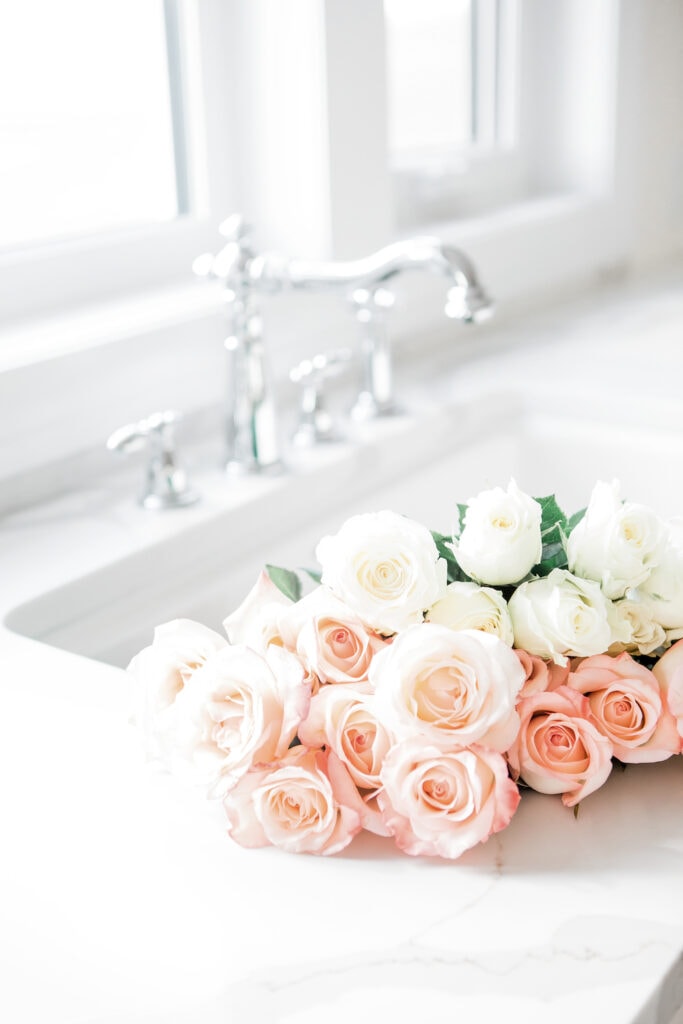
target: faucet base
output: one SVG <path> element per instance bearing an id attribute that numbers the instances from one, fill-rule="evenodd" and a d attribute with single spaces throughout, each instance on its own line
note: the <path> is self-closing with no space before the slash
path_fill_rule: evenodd
<path id="1" fill-rule="evenodd" d="M 368 391 L 361 391 L 350 411 L 350 416 L 353 422 L 365 422 L 383 418 L 404 415 L 404 410 L 392 400 L 380 401 Z"/>
<path id="2" fill-rule="evenodd" d="M 140 499 L 140 504 L 145 510 L 152 511 L 157 511 L 178 508 L 184 508 L 197 503 L 200 499 L 199 493 L 191 489 L 187 489 L 181 492 L 170 491 L 166 493 L 158 493 L 148 494 Z"/>
<path id="3" fill-rule="evenodd" d="M 255 461 L 251 462 L 230 459 L 225 463 L 224 468 L 226 474 L 233 477 L 254 476 L 276 476 L 282 473 L 287 469 L 282 459 L 268 464 L 262 464 Z"/>

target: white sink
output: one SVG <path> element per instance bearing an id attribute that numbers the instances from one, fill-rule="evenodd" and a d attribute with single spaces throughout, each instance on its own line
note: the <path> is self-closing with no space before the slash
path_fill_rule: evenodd
<path id="1" fill-rule="evenodd" d="M 648 503 L 666 516 L 683 512 L 683 482 L 677 469 L 682 464 L 683 435 L 641 427 L 622 427 L 527 410 L 515 396 L 434 412 L 418 422 L 402 416 L 381 425 L 370 440 L 317 455 L 317 465 L 273 480 L 251 480 L 229 489 L 219 476 L 201 481 L 206 501 L 195 509 L 162 513 L 159 518 L 135 508 L 127 494 L 120 507 L 105 513 L 95 531 L 100 549 L 91 541 L 85 560 L 76 550 L 69 579 L 45 593 L 37 593 L 9 611 L 4 622 L 11 630 L 63 649 L 121 666 L 150 639 L 155 624 L 177 617 L 192 617 L 216 628 L 249 590 L 264 562 L 291 567 L 315 566 L 314 551 L 319 536 L 336 530 L 347 516 L 357 512 L 391 508 L 445 532 L 453 525 L 455 505 L 485 487 L 506 483 L 512 475 L 523 489 L 536 496 L 554 492 L 568 513 L 585 505 L 595 480 L 618 477 L 628 499 Z M 108 555 L 107 528 L 115 524 L 118 538 L 124 522 L 127 546 L 117 545 L 115 556 Z"/>
<path id="2" fill-rule="evenodd" d="M 2 894 L 0 1018 L 17 1022 L 131 1021 L 218 1024 L 386 1018 L 489 1020 L 497 1013 L 511 1024 L 603 1020 L 619 1024 L 683 1024 L 683 894 L 683 756 L 618 772 L 573 815 L 555 798 L 526 792 L 510 826 L 452 864 L 402 856 L 386 841 L 365 833 L 335 859 L 290 857 L 277 850 L 247 851 L 226 839 L 224 812 L 148 766 L 129 722 L 129 687 L 120 668 L 162 621 L 187 614 L 215 626 L 242 598 L 265 561 L 292 566 L 311 565 L 317 539 L 354 512 L 390 507 L 444 531 L 452 524 L 455 503 L 514 475 L 522 489 L 537 495 L 554 491 L 567 512 L 585 504 L 596 478 L 620 477 L 625 497 L 649 503 L 665 516 L 683 513 L 683 422 L 680 415 L 682 295 L 679 270 L 665 292 L 626 294 L 624 301 L 542 320 L 530 331 L 527 322 L 476 361 L 449 348 L 429 359 L 427 340 L 418 336 L 399 394 L 421 413 L 380 424 L 357 444 L 331 449 L 279 479 L 251 479 L 229 486 L 218 469 L 200 473 L 194 453 L 183 451 L 204 498 L 200 506 L 159 515 L 145 513 L 133 503 L 141 466 L 93 482 L 89 489 L 4 518 L 0 534 L 0 755 L 3 796 Z"/>
<path id="3" fill-rule="evenodd" d="M 683 464 L 683 432 L 617 427 L 529 408 L 510 395 L 387 422 L 362 443 L 319 454 L 317 467 L 228 487 L 218 471 L 195 477 L 205 499 L 200 506 L 156 516 L 135 507 L 131 480 L 112 482 L 6 521 L 0 540 L 0 614 L 14 636 L 0 629 L 3 676 L 0 750 L 7 764 L 3 819 L 19 842 L 4 844 L 10 890 L 4 897 L 0 958 L 7 968 L 0 999 L 7 1020 L 196 1021 L 276 1021 L 341 1020 L 374 1006 L 402 1020 L 407 1006 L 434 1019 L 483 1020 L 502 1008 L 509 1022 L 603 1020 L 621 1024 L 671 1024 L 681 1004 L 681 758 L 616 773 L 575 818 L 558 800 L 527 793 L 510 827 L 453 864 L 401 856 L 390 843 L 365 834 L 337 859 L 289 857 L 276 850 L 246 851 L 226 839 L 223 812 L 146 766 L 129 719 L 125 673 L 87 658 L 121 666 L 150 639 L 157 622 L 188 615 L 216 627 L 248 591 L 264 561 L 291 566 L 311 565 L 317 538 L 355 512 L 390 507 L 446 531 L 453 521 L 455 503 L 513 475 L 524 489 L 537 495 L 555 491 L 568 512 L 585 503 L 596 478 L 621 477 L 624 493 L 669 515 L 683 510 L 677 467 Z M 325 928 L 325 942 L 282 940 L 293 920 L 304 937 Z"/>

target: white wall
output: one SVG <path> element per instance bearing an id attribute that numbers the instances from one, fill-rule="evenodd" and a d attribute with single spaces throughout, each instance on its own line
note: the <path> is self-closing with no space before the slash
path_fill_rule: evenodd
<path id="1" fill-rule="evenodd" d="M 636 263 L 658 260 L 672 251 L 683 252 L 683 3 L 678 0 L 651 0 L 639 3 L 626 0 L 626 11 L 632 15 L 637 34 L 637 87 L 621 114 L 633 153 L 632 211 L 634 220 L 633 259 Z"/>
<path id="2" fill-rule="evenodd" d="M 302 26 L 280 0 L 239 0 L 251 35 L 240 59 L 249 73 L 232 97 L 243 125 L 242 143 L 255 138 L 264 122 L 281 122 L 280 146 L 255 142 L 243 167 L 242 194 L 248 211 L 257 219 L 257 237 L 299 256 L 360 255 L 381 244 L 390 232 L 388 183 L 375 172 L 385 146 L 382 99 L 365 109 L 361 81 L 378 83 L 383 61 L 381 52 L 373 63 L 373 48 L 381 45 L 380 0 L 300 0 L 295 7 L 311 35 L 299 34 Z M 618 113 L 616 137 L 604 140 L 606 150 L 616 146 L 616 204 L 573 211 L 571 201 L 529 211 L 512 210 L 479 223 L 451 223 L 443 229 L 449 240 L 471 252 L 487 285 L 502 303 L 529 298 L 535 301 L 556 291 L 594 282 L 602 273 L 655 263 L 683 253 L 683 0 L 622 0 L 620 45 L 624 64 L 615 101 Z M 14 369 L 0 370 L 0 479 L 4 484 L 1 498 L 11 494 L 12 482 L 21 478 L 21 494 L 30 494 L 26 474 L 54 482 L 44 468 L 57 460 L 69 460 L 69 481 L 77 479 L 79 461 L 106 469 L 106 454 L 93 462 L 91 453 L 100 452 L 108 430 L 163 405 L 174 405 L 191 417 L 219 402 L 223 392 L 221 336 L 225 326 L 209 302 L 171 324 L 167 313 L 140 318 L 116 332 L 111 311 L 91 311 L 94 348 L 85 347 L 62 325 L 66 356 L 34 364 L 18 355 Z M 295 296 L 267 303 L 267 339 L 278 374 L 304 356 L 340 344 L 355 344 L 354 325 L 340 298 Z M 408 279 L 391 324 L 392 335 L 423 336 L 442 321 L 440 282 Z M 600 73 L 599 62 L 589 60 L 590 43 L 579 33 L 574 42 L 574 87 L 589 94 Z M 293 60 L 298 73 L 267 102 L 265 85 L 281 82 Z M 330 49 L 321 35 L 324 26 L 340 28 L 341 44 Z M 553 12 L 568 6 L 595 0 L 552 0 Z M 308 153 L 304 177 L 296 177 L 296 163 L 302 152 Z M 335 189 L 334 201 L 321 182 L 327 168 Z M 235 89 L 237 69 L 225 74 L 225 88 Z M 596 264 L 590 238 L 601 242 L 601 258 Z M 323 112 L 326 100 L 336 113 L 333 126 Z M 259 24 L 271 43 L 259 50 Z M 580 170 L 588 184 L 594 171 L 588 163 Z M 315 94 L 314 80 L 323 73 L 324 86 Z M 10 347 L 0 340 L 0 364 Z M 549 6 L 549 0 L 521 0 L 525 3 Z M 51 325 L 42 326 L 42 338 L 51 336 Z M 597 119 L 582 129 L 596 132 Z M 567 104 L 574 118 L 579 106 Z"/>

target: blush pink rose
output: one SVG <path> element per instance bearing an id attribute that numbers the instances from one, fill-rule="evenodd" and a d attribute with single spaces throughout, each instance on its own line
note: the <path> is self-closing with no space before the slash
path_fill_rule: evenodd
<path id="1" fill-rule="evenodd" d="M 681 742 L 679 750 L 683 749 L 683 640 L 679 640 L 660 658 L 653 668 L 653 672 L 660 685 L 670 711 L 676 721 L 677 729 Z"/>
<path id="2" fill-rule="evenodd" d="M 550 794 L 561 794 L 565 805 L 571 807 L 596 790 L 604 783 L 611 771 L 613 749 L 610 740 L 602 734 L 591 719 L 590 705 L 588 699 L 566 685 L 555 690 L 539 693 L 523 699 L 518 708 L 521 721 L 519 732 L 507 755 L 513 776 L 539 792 Z"/>
<path id="3" fill-rule="evenodd" d="M 520 649 L 515 649 L 515 653 L 519 660 L 526 674 L 526 679 L 517 699 L 522 699 L 536 693 L 554 689 L 566 683 L 569 675 L 569 666 L 561 666 Z"/>
<path id="4" fill-rule="evenodd" d="M 331 751 L 310 750 L 301 745 L 291 749 L 275 763 L 257 766 L 245 775 L 225 797 L 224 804 L 229 823 L 228 833 L 242 846 L 252 848 L 273 845 L 292 853 L 335 854 L 347 846 L 362 827 L 362 802 L 347 772 Z"/>
<path id="5" fill-rule="evenodd" d="M 429 622 L 410 627 L 396 636 L 391 646 L 375 656 L 370 671 L 370 680 L 375 690 L 377 714 L 400 739 L 419 734 L 429 741 L 463 747 L 476 743 L 502 752 L 507 749 L 516 734 L 519 722 L 515 709 L 517 695 L 524 682 L 524 671 L 513 650 L 496 636 L 479 630 L 455 631 L 445 626 Z"/>
<path id="6" fill-rule="evenodd" d="M 175 772 L 207 785 L 211 796 L 220 796 L 257 762 L 269 762 L 284 755 L 293 739 L 310 703 L 310 689 L 298 659 L 280 647 L 270 646 L 263 655 L 243 645 L 224 647 L 206 661 L 193 675 L 191 682 L 177 697 L 175 724 L 168 756 L 169 766 Z"/>
<path id="7" fill-rule="evenodd" d="M 367 680 L 370 665 L 375 654 L 386 645 L 386 641 L 365 628 L 358 617 L 326 588 L 320 587 L 297 603 L 289 612 L 287 619 L 290 632 L 285 631 L 285 638 L 292 642 L 291 629 L 296 632 L 295 649 L 304 666 L 319 679 L 320 683 L 357 683 Z"/>
<path id="8" fill-rule="evenodd" d="M 606 654 L 589 657 L 573 664 L 568 685 L 588 698 L 593 717 L 601 731 L 611 740 L 615 756 L 624 763 L 653 762 L 663 760 L 678 752 L 680 741 L 674 718 L 663 700 L 658 681 L 651 671 L 637 662 L 627 652 L 614 656 Z"/>
<path id="9" fill-rule="evenodd" d="M 401 850 L 412 855 L 428 855 L 454 859 L 508 825 L 520 801 L 518 788 L 509 777 L 506 762 L 501 754 L 476 746 L 459 750 L 447 749 L 426 741 L 421 737 L 414 737 L 398 743 L 386 756 L 381 774 L 384 789 L 378 798 L 387 827 Z"/>
<path id="10" fill-rule="evenodd" d="M 394 741 L 393 735 L 378 718 L 374 706 L 373 694 L 369 687 L 349 686 L 324 686 L 312 700 L 308 715 L 299 728 L 299 737 L 305 745 L 313 747 L 329 746 L 346 766 L 353 780 L 360 789 L 373 790 L 380 788 L 380 772 L 384 758 Z"/>
<path id="11" fill-rule="evenodd" d="M 239 607 L 224 620 L 223 625 L 232 645 L 244 644 L 262 653 L 270 643 L 282 645 L 279 620 L 283 611 L 294 603 L 281 592 L 264 569 L 260 574 L 256 583 Z"/>

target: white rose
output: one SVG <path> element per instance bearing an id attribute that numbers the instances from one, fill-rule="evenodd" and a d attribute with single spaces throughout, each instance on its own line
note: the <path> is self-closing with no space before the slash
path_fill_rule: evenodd
<path id="1" fill-rule="evenodd" d="M 606 652 L 612 640 L 612 630 L 610 625 L 611 605 L 597 583 L 576 577 L 566 570 L 554 569 L 548 577 L 529 581 L 519 586 L 511 597 L 508 605 L 513 625 L 516 646 L 545 659 L 551 659 L 561 665 L 565 664 L 567 656 L 587 656 Z"/>
<path id="2" fill-rule="evenodd" d="M 493 635 L 478 631 L 458 631 L 433 623 L 422 623 L 400 633 L 388 647 L 375 656 L 370 671 L 370 681 L 375 690 L 377 716 L 400 738 L 418 735 L 431 742 L 463 747 L 477 743 L 502 753 L 512 742 L 519 724 L 515 710 L 516 698 L 525 680 L 525 672 L 513 650 Z"/>
<path id="3" fill-rule="evenodd" d="M 179 619 L 159 626 L 155 629 L 152 643 L 133 658 L 127 670 L 133 681 L 134 720 L 142 731 L 148 757 L 161 757 L 168 732 L 173 730 L 176 698 L 188 684 L 196 670 L 218 651 L 227 646 L 227 639 L 201 624 L 191 620 Z"/>
<path id="4" fill-rule="evenodd" d="M 667 639 L 665 631 L 652 617 L 651 610 L 648 601 L 625 598 L 613 603 L 613 615 L 612 619 L 613 641 L 609 649 L 610 655 L 624 651 L 646 655 L 651 653 L 664 645 Z"/>
<path id="5" fill-rule="evenodd" d="M 674 518 L 664 524 L 664 539 L 662 555 L 659 563 L 633 595 L 628 595 L 644 603 L 653 620 L 665 630 L 667 641 L 672 642 L 683 637 L 683 518 Z"/>
<path id="6" fill-rule="evenodd" d="M 619 494 L 619 483 L 613 480 L 612 484 L 598 482 L 594 487 L 585 516 L 570 534 L 567 543 L 568 568 L 576 575 L 599 582 L 606 596 L 612 599 L 622 597 L 628 590 L 636 587 L 648 578 L 653 568 L 658 564 L 662 554 L 663 528 L 661 521 L 652 510 L 645 506 L 621 501 Z"/>
<path id="7" fill-rule="evenodd" d="M 673 640 L 683 635 L 683 552 L 676 548 L 672 547 L 666 550 L 662 564 L 653 571 L 647 581 L 639 588 L 638 593 L 647 606 L 649 612 L 654 620 L 667 631 L 668 639 Z"/>
<path id="8" fill-rule="evenodd" d="M 429 530 L 418 523 L 389 511 L 355 516 L 346 521 L 336 535 L 323 538 L 318 545 L 316 555 L 322 567 L 322 580 L 369 628 L 385 634 L 393 633 L 422 620 L 424 612 L 442 596 L 446 587 L 446 562 L 441 559 Z"/>
<path id="9" fill-rule="evenodd" d="M 512 647 L 514 641 L 512 625 L 506 602 L 500 591 L 490 587 L 481 587 L 473 582 L 454 582 L 448 585 L 446 593 L 428 612 L 427 620 L 443 625 L 455 630 L 476 629 L 496 635 L 505 643 Z"/>
<path id="10" fill-rule="evenodd" d="M 462 533 L 453 546 L 458 563 L 467 575 L 481 583 L 496 585 L 512 584 L 522 579 L 542 557 L 541 523 L 542 511 L 539 503 L 521 491 L 512 479 L 506 491 L 499 487 L 485 491 L 469 501 Z"/>
<path id="11" fill-rule="evenodd" d="M 307 713 L 310 700 L 310 684 L 305 680 L 302 666 L 293 655 L 279 647 L 270 645 L 264 656 L 242 645 L 224 647 L 206 661 L 193 675 L 189 685 L 176 698 L 174 726 L 165 755 L 166 764 L 175 773 L 209 786 L 210 795 L 222 795 L 255 764 L 273 761 L 286 753 L 300 723 Z"/>

